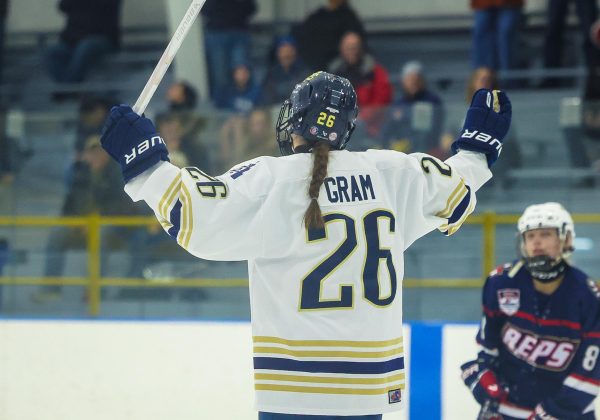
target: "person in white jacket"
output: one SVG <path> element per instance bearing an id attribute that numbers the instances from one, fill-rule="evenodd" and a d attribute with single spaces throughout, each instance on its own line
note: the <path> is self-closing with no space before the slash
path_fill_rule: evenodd
<path id="1" fill-rule="evenodd" d="M 223 175 L 213 177 L 194 167 L 179 169 L 169 163 L 167 149 L 151 121 L 138 115 L 127 106 L 113 107 L 102 137 L 103 146 L 122 166 L 127 192 L 134 201 L 145 200 L 170 236 L 193 255 L 210 260 L 248 260 L 252 315 L 256 401 L 260 420 L 299 419 L 301 415 L 323 416 L 314 418 L 381 419 L 382 413 L 400 409 L 406 399 L 402 329 L 402 305 L 403 253 L 415 240 L 436 228 L 448 235 L 453 234 L 475 208 L 475 192 L 492 176 L 489 167 L 496 161 L 511 120 L 511 104 L 504 92 L 481 90 L 474 95 L 462 135 L 455 143 L 456 155 L 443 162 L 425 154 L 406 154 L 387 150 L 348 152 L 343 149 L 352 135 L 357 114 L 356 93 L 345 78 L 319 71 L 298 84 L 282 108 L 275 132 L 283 157 L 261 157 L 239 164 Z"/>

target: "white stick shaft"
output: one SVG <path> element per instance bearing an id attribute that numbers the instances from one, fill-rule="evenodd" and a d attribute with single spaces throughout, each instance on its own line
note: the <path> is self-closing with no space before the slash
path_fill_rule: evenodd
<path id="1" fill-rule="evenodd" d="M 187 34 L 191 28 L 206 0 L 193 0 L 187 11 L 174 34 L 141 93 L 133 107 L 134 112 L 141 115 L 145 110 L 181 45 Z"/>

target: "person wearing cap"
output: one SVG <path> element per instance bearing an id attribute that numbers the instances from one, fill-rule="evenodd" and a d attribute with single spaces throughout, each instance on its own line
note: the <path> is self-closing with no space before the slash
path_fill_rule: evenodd
<path id="1" fill-rule="evenodd" d="M 417 61 L 409 61 L 401 69 L 400 84 L 402 95 L 392 103 L 387 113 L 385 122 L 381 132 L 382 145 L 386 148 L 390 147 L 405 152 L 425 152 L 429 153 L 436 148 L 440 140 L 444 117 L 444 111 L 442 102 L 439 96 L 428 88 L 426 81 L 422 64 Z"/>
<path id="2" fill-rule="evenodd" d="M 262 83 L 262 101 L 263 105 L 280 105 L 288 97 L 289 93 L 294 87 L 297 80 L 302 80 L 311 73 L 298 56 L 297 51 L 297 45 L 295 39 L 290 36 L 285 36 L 277 39 L 276 44 L 276 62 L 268 71 Z"/>
<path id="3" fill-rule="evenodd" d="M 554 420 L 561 419 L 594 420 L 595 397 L 600 389 L 600 293 L 593 279 L 573 265 L 570 259 L 575 243 L 575 230 L 572 217 L 560 203 L 548 202 L 527 207 L 518 221 L 518 259 L 511 263 L 501 265 L 491 272 L 483 288 L 483 316 L 477 339 L 480 349 L 477 359 L 464 363 L 461 367 L 463 381 L 481 407 L 478 419 L 504 419 Z"/>

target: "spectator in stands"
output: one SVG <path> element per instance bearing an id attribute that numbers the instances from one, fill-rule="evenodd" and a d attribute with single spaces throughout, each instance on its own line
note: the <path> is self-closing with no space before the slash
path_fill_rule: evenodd
<path id="1" fill-rule="evenodd" d="M 247 159 L 262 156 L 280 156 L 278 145 L 273 140 L 273 134 L 272 130 L 273 124 L 269 113 L 266 109 L 257 108 L 250 113 L 247 119 L 246 128 L 245 132 L 246 136 L 244 143 L 243 155 Z"/>
<path id="2" fill-rule="evenodd" d="M 205 25 L 205 47 L 209 76 L 211 97 L 215 100 L 217 95 L 230 85 L 229 76 L 237 66 L 249 62 L 250 37 L 249 28 L 249 21 L 252 15 L 257 11 L 256 0 L 207 0 L 202 9 Z"/>
<path id="3" fill-rule="evenodd" d="M 77 134 L 75 148 L 77 154 L 82 154 L 85 144 L 91 134 L 100 134 L 101 130 L 110 110 L 111 105 L 118 102 L 113 99 L 107 97 L 91 95 L 83 97 L 79 104 L 79 109 L 77 127 Z"/>
<path id="4" fill-rule="evenodd" d="M 280 104 L 287 98 L 298 80 L 302 80 L 309 74 L 309 70 L 297 56 L 297 48 L 295 40 L 290 36 L 286 36 L 278 39 L 276 45 L 276 55 L 277 61 L 275 65 L 269 69 L 264 79 L 262 86 L 262 102 L 266 105 L 271 105 Z"/>
<path id="5" fill-rule="evenodd" d="M 255 83 L 253 77 L 250 67 L 246 64 L 240 64 L 235 67 L 232 73 L 232 79 L 228 86 L 216 96 L 217 100 L 217 106 L 222 109 L 238 113 L 246 114 L 252 110 L 261 100 L 261 93 L 260 86 Z"/>
<path id="6" fill-rule="evenodd" d="M 386 69 L 376 61 L 374 57 L 365 51 L 363 38 L 356 32 L 348 32 L 341 38 L 339 49 L 339 56 L 329 66 L 329 72 L 333 73 L 346 78 L 350 81 L 356 91 L 360 112 L 358 118 L 361 123 L 365 125 L 367 133 L 370 137 L 376 138 L 379 133 L 380 126 L 385 116 L 386 107 L 391 102 L 393 89 Z"/>
<path id="7" fill-rule="evenodd" d="M 9 0 L 0 0 L 0 84 L 2 83 L 3 77 L 3 65 L 4 61 L 3 58 L 4 52 L 5 26 L 6 18 L 8 14 L 8 8 Z"/>
<path id="8" fill-rule="evenodd" d="M 509 70 L 516 67 L 516 59 L 518 36 L 524 0 L 471 0 L 471 7 L 474 11 L 473 43 L 472 54 L 472 64 L 473 68 L 487 67 L 493 69 Z"/>
<path id="9" fill-rule="evenodd" d="M 178 81 L 169 86 L 167 93 L 167 100 L 169 104 L 169 110 L 174 112 L 187 111 L 193 111 L 196 107 L 198 95 L 194 88 L 186 82 L 182 81 Z"/>
<path id="10" fill-rule="evenodd" d="M 440 97 L 427 88 L 422 64 L 416 61 L 412 61 L 405 64 L 401 72 L 401 83 L 402 96 L 394 102 L 388 110 L 385 123 L 381 131 L 382 146 L 404 152 L 424 152 L 429 153 L 438 146 L 443 125 L 444 113 L 443 107 Z"/>
<path id="11" fill-rule="evenodd" d="M 273 138 L 271 119 L 269 113 L 265 110 L 260 108 L 256 108 L 246 117 L 238 117 L 234 119 L 230 119 L 221 129 L 221 156 L 220 161 L 222 170 L 227 170 L 237 163 L 259 156 L 278 156 L 279 154 L 276 143 Z"/>
<path id="12" fill-rule="evenodd" d="M 564 38 L 566 19 L 568 15 L 568 7 L 571 0 L 548 0 L 547 7 L 547 23 L 544 50 L 544 66 L 549 69 L 561 67 L 563 59 Z M 583 42 L 583 55 L 586 63 L 589 65 L 593 59 L 593 55 L 597 55 L 598 51 L 593 46 L 589 36 L 592 25 L 598 18 L 598 10 L 596 0 L 575 0 L 576 9 Z M 543 84 L 544 87 L 554 87 L 560 85 L 560 79 L 550 77 L 545 80 Z"/>
<path id="13" fill-rule="evenodd" d="M 66 15 L 66 25 L 60 36 L 59 43 L 49 48 L 44 55 L 48 71 L 55 81 L 63 83 L 77 83 L 83 81 L 89 69 L 105 55 L 118 49 L 120 41 L 120 16 L 121 0 L 60 0 L 59 5 L 60 11 Z"/>
<path id="14" fill-rule="evenodd" d="M 176 153 L 171 159 L 172 163 L 179 167 L 194 166 L 203 168 L 206 171 L 211 171 L 210 159 L 206 149 L 201 142 L 199 136 L 200 132 L 186 126 L 187 114 L 183 114 L 179 112 L 167 112 L 156 117 L 156 121 L 162 135 L 170 150 L 174 150 Z"/>
<path id="15" fill-rule="evenodd" d="M 100 135 L 104 121 L 105 121 L 112 104 L 117 103 L 113 100 L 99 96 L 86 96 L 80 101 L 74 148 L 73 160 L 66 174 L 66 181 L 68 190 L 78 182 L 83 179 L 87 179 L 89 171 L 89 167 L 85 161 L 85 145 L 91 135 Z M 73 195 L 67 194 L 67 199 L 77 200 L 77 196 Z"/>
<path id="16" fill-rule="evenodd" d="M 105 216 L 132 215 L 136 214 L 136 208 L 126 197 L 123 190 L 113 188 L 115 182 L 122 182 L 119 166 L 113 162 L 109 156 L 101 147 L 99 133 L 88 136 L 84 146 L 82 164 L 86 165 L 87 171 L 77 171 L 78 178 L 73 179 L 66 196 L 62 211 L 62 216 L 80 216 L 94 214 Z M 85 249 L 87 234 L 85 228 L 79 227 L 73 228 L 59 227 L 52 231 L 48 240 L 45 270 L 45 276 L 52 277 L 62 276 L 67 250 Z M 103 230 L 102 244 L 103 250 L 123 248 L 127 246 L 126 239 L 129 232 L 123 228 L 114 227 Z M 31 296 L 36 303 L 60 298 L 61 286 L 44 286 Z M 101 252 L 102 268 L 106 270 L 107 252 Z"/>
<path id="17" fill-rule="evenodd" d="M 185 81 L 174 82 L 168 89 L 166 98 L 169 105 L 168 113 L 170 118 L 175 118 L 182 127 L 182 131 L 181 136 L 187 141 L 184 141 L 184 149 L 190 163 L 195 166 L 200 165 L 200 162 L 210 168 L 208 157 L 203 147 L 197 148 L 195 147 L 187 148 L 188 143 L 201 145 L 200 136 L 206 125 L 206 119 L 198 114 L 195 110 L 198 98 L 198 94 L 194 88 Z"/>
<path id="18" fill-rule="evenodd" d="M 346 0 L 328 0 L 327 5 L 318 9 L 310 15 L 299 25 L 293 29 L 292 34 L 297 41 L 300 55 L 312 71 L 326 70 L 329 64 L 337 55 L 341 38 L 348 32 L 356 32 L 364 39 L 366 34 L 363 25 Z"/>

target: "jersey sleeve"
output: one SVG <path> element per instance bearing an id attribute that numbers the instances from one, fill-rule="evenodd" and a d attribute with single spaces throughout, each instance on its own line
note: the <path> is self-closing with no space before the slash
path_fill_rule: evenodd
<path id="1" fill-rule="evenodd" d="M 542 402 L 542 408 L 548 414 L 556 418 L 580 418 L 583 414 L 594 410 L 594 401 L 600 390 L 600 304 L 599 293 L 593 281 L 589 280 L 589 286 L 592 291 L 588 296 L 587 302 L 582 302 L 582 307 L 589 308 L 586 312 L 582 325 L 581 343 L 569 367 L 569 371 L 558 393 Z"/>
<path id="2" fill-rule="evenodd" d="M 245 260 L 262 256 L 264 240 L 261 227 L 264 199 L 269 189 L 271 180 L 268 168 L 259 158 L 239 165 L 224 175 L 213 177 L 194 167 L 180 169 L 169 163 L 163 161 L 126 184 L 125 190 L 134 201 L 144 200 L 152 209 L 164 230 L 186 250 L 197 257 L 214 260 Z"/>
<path id="3" fill-rule="evenodd" d="M 487 366 L 491 368 L 499 354 L 499 348 L 501 344 L 501 331 L 504 321 L 504 317 L 499 309 L 498 302 L 496 296 L 495 288 L 493 285 L 495 278 L 491 276 L 487 278 L 482 291 L 482 318 L 477 335 L 476 340 L 480 349 L 478 356 L 478 360 L 483 360 Z"/>
<path id="4" fill-rule="evenodd" d="M 420 237 L 437 228 L 446 235 L 453 235 L 473 211 L 476 204 L 475 192 L 491 177 L 484 154 L 462 151 L 443 162 L 438 159 L 428 155 L 420 153 L 408 155 L 413 176 L 407 190 L 411 193 L 403 198 L 404 202 L 399 203 L 399 208 L 405 209 L 407 214 L 404 222 L 406 247 Z"/>

